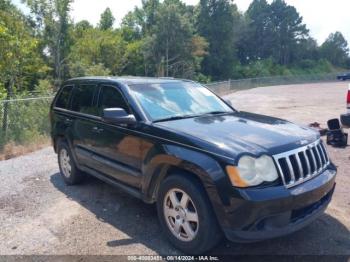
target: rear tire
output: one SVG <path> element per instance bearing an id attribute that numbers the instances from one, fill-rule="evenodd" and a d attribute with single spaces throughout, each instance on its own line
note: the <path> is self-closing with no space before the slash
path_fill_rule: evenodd
<path id="1" fill-rule="evenodd" d="M 83 172 L 78 169 L 74 161 L 74 159 L 67 143 L 63 141 L 59 141 L 57 146 L 58 160 L 60 172 L 62 177 L 64 181 L 67 185 L 75 185 L 81 183 L 84 177 L 84 176 Z"/>
<path id="2" fill-rule="evenodd" d="M 158 195 L 157 204 L 158 215 L 162 229 L 169 240 L 175 247 L 187 254 L 201 254 L 211 249 L 217 245 L 222 238 L 223 235 L 218 223 L 207 195 L 201 183 L 195 179 L 187 176 L 179 174 L 180 175 L 172 175 L 168 177 L 161 183 Z"/>

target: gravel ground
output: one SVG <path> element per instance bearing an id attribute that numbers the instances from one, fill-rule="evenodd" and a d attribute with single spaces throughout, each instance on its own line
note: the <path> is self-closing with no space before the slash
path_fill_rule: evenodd
<path id="1" fill-rule="evenodd" d="M 0 226 L 0 255 L 6 255 L 43 255 L 70 255 L 175 254 L 181 254 L 170 246 L 160 231 L 155 207 L 147 205 L 108 185 L 91 177 L 81 186 L 65 186 L 60 178 L 56 156 L 51 148 L 46 148 L 39 151 L 20 157 L 0 162 Z M 276 239 L 252 244 L 237 244 L 223 241 L 212 253 L 217 255 L 221 254 L 308 255 L 317 255 L 321 254 L 350 256 L 350 203 L 349 190 L 350 186 L 349 169 L 349 148 L 343 149 L 329 148 L 329 152 L 338 168 L 337 186 L 333 200 L 325 214 L 309 226 L 291 235 Z M 316 84 L 258 88 L 233 94 L 228 97 L 238 109 L 272 115 L 304 124 L 316 121 L 324 124 L 327 119 L 339 116 L 345 109 L 344 101 L 347 87 L 346 83 Z"/>

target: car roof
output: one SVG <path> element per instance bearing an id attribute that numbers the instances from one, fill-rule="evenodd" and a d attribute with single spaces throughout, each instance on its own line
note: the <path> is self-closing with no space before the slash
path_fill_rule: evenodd
<path id="1" fill-rule="evenodd" d="M 193 82 L 190 80 L 180 79 L 164 77 L 146 77 L 124 76 L 119 77 L 113 76 L 90 76 L 88 77 L 83 77 L 73 78 L 66 81 L 65 83 L 73 82 L 88 81 L 98 81 L 109 82 L 120 83 L 128 85 L 147 84 L 172 83 L 175 82 L 182 82 L 184 81 L 189 82 Z"/>

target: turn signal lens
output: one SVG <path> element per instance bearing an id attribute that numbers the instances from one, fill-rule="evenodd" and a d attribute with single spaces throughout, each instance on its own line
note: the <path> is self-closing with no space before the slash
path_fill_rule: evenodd
<path id="1" fill-rule="evenodd" d="M 226 169 L 228 175 L 232 184 L 233 185 L 239 187 L 247 187 L 248 185 L 244 180 L 243 181 L 239 175 L 239 172 L 237 168 L 233 166 L 227 166 Z"/>

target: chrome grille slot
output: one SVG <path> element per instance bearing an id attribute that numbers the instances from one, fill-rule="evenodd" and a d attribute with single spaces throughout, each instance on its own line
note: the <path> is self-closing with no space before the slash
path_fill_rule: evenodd
<path id="1" fill-rule="evenodd" d="M 323 143 L 320 143 L 320 146 L 322 150 L 326 160 L 326 162 L 329 162 L 329 160 L 327 152 L 325 147 Z"/>
<path id="2" fill-rule="evenodd" d="M 306 151 L 308 158 L 308 159 L 310 163 L 311 168 L 311 172 L 310 175 L 314 174 L 315 172 L 316 174 L 316 159 L 314 155 L 312 153 L 311 149 L 307 149 Z"/>
<path id="3" fill-rule="evenodd" d="M 298 155 L 298 163 L 300 166 L 301 173 L 303 178 L 305 177 L 308 171 L 308 169 L 304 154 L 303 152 L 299 152 Z"/>
<path id="4" fill-rule="evenodd" d="M 273 156 L 277 165 L 279 172 L 284 184 L 288 188 L 302 183 L 316 176 L 326 169 L 329 164 L 330 164 L 326 149 L 323 143 L 320 139 L 315 142 L 303 147 L 290 151 Z"/>

